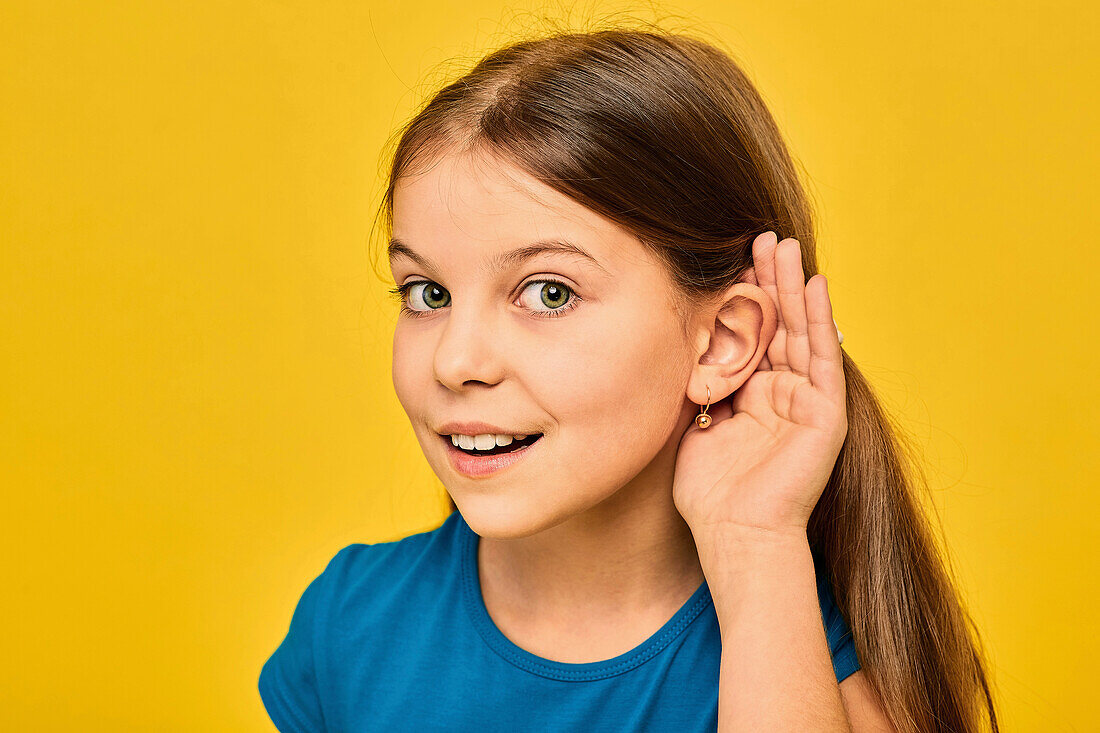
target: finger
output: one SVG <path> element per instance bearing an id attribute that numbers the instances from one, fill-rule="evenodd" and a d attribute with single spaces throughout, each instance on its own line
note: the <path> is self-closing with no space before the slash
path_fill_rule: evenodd
<path id="1" fill-rule="evenodd" d="M 785 329 L 778 297 L 774 257 L 777 246 L 775 233 L 770 231 L 757 236 L 753 244 L 753 254 L 756 276 L 759 286 L 770 296 L 777 313 L 777 331 L 767 349 L 766 358 L 770 369 L 779 370 L 789 370 L 785 357 Z"/>
<path id="2" fill-rule="evenodd" d="M 845 384 L 841 349 L 838 337 L 838 330 L 832 316 L 832 309 L 826 277 L 818 273 L 810 279 L 806 286 L 806 301 L 811 358 L 809 368 L 809 378 L 812 385 L 824 394 L 842 404 L 844 400 Z"/>
<path id="3" fill-rule="evenodd" d="M 741 278 L 741 281 L 755 285 L 759 287 L 759 284 L 755 272 L 755 267 L 750 267 Z M 771 365 L 765 350 L 765 354 L 762 358 L 756 370 L 771 370 Z"/>
<path id="4" fill-rule="evenodd" d="M 785 346 L 785 360 L 791 370 L 802 376 L 808 375 L 810 356 L 810 348 L 808 339 L 804 273 L 801 261 L 801 245 L 792 237 L 778 243 L 774 259 L 778 294 L 783 321 L 786 329 Z"/>

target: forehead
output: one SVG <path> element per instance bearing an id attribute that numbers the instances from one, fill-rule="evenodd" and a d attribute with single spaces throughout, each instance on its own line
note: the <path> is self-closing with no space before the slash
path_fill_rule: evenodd
<path id="1" fill-rule="evenodd" d="M 558 192 L 505 161 L 483 155 L 443 155 L 424 169 L 395 182 L 393 198 L 393 237 L 422 255 L 433 258 L 439 253 L 450 252 L 498 254 L 501 250 L 542 240 L 562 240 L 579 245 L 610 270 L 617 264 L 621 267 L 642 254 L 642 245 L 631 233 L 605 217 Z"/>

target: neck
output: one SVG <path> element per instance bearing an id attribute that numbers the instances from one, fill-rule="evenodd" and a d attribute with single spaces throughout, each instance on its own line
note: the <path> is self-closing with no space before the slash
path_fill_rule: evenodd
<path id="1" fill-rule="evenodd" d="M 548 621 L 578 618 L 578 612 L 589 618 L 615 618 L 626 612 L 671 617 L 705 579 L 692 533 L 673 503 L 671 491 L 676 444 L 665 450 L 635 479 L 599 504 L 552 527 L 525 537 L 508 539 L 480 538 L 478 564 L 484 596 L 516 617 Z"/>

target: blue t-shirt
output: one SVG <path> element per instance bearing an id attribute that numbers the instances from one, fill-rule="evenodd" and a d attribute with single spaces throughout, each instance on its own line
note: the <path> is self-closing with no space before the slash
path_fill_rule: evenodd
<path id="1" fill-rule="evenodd" d="M 350 545 L 339 551 L 305 590 L 293 614 L 288 633 L 260 671 L 259 692 L 273 723 L 284 733 L 476 731 L 482 733 L 526 731 L 672 731 L 688 733 L 716 730 L 721 646 L 717 617 L 706 581 L 660 629 L 637 647 L 612 659 L 587 663 L 562 663 L 537 656 L 512 643 L 495 625 L 484 606 L 477 565 L 478 536 L 455 510 L 439 528 L 387 543 Z M 837 682 L 860 668 L 850 632 L 832 597 L 828 581 L 818 572 L 818 595 Z"/>

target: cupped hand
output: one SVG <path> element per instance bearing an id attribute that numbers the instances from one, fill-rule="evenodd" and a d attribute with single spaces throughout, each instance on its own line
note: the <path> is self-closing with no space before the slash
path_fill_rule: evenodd
<path id="1" fill-rule="evenodd" d="M 846 392 L 841 350 L 825 277 L 819 273 L 804 283 L 800 244 L 792 237 L 777 243 L 775 233 L 764 232 L 753 241 L 754 266 L 742 280 L 758 285 L 770 296 L 778 312 L 777 331 L 756 371 L 728 398 L 713 402 L 707 411 L 713 421 L 705 430 L 692 423 L 680 441 L 675 468 L 673 500 L 697 539 L 713 532 L 745 532 L 752 536 L 805 535 L 808 520 L 832 472 L 847 433 Z"/>

